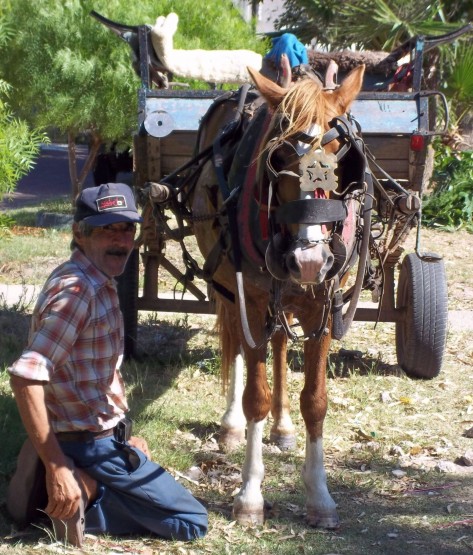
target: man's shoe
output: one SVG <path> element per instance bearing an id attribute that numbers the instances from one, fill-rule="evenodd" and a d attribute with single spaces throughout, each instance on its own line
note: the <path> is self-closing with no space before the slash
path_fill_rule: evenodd
<path id="1" fill-rule="evenodd" d="M 17 461 L 17 467 L 8 487 L 6 503 L 8 512 L 20 528 L 24 528 L 29 524 L 38 520 L 44 513 L 43 511 L 47 504 L 47 495 L 45 481 L 45 471 L 44 466 L 30 440 L 26 439 L 20 451 Z"/>

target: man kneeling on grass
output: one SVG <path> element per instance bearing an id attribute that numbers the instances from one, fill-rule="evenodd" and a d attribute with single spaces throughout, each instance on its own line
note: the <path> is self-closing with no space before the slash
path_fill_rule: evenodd
<path id="1" fill-rule="evenodd" d="M 43 288 L 34 310 L 28 344 L 21 356 L 9 369 L 11 384 L 28 437 L 19 455 L 16 472 L 10 484 L 7 496 L 7 507 L 12 517 L 22 526 L 39 517 L 38 509 L 43 509 L 53 522 L 56 539 L 82 546 L 84 532 L 116 535 L 153 533 L 163 538 L 186 541 L 205 536 L 208 524 L 207 512 L 204 507 L 160 466 L 151 461 L 147 444 L 143 439 L 131 436 L 130 422 L 125 416 L 128 410 L 120 368 L 123 356 L 124 331 L 114 278 L 122 273 L 134 245 L 136 226 L 142 220 L 136 209 L 132 191 L 127 185 L 113 183 L 85 189 L 77 198 L 73 227 L 72 256 L 51 274 Z"/>

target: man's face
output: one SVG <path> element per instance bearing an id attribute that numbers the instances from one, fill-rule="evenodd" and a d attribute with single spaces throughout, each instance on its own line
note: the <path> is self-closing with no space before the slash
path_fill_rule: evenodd
<path id="1" fill-rule="evenodd" d="M 109 277 L 114 277 L 123 273 L 128 258 L 133 248 L 136 228 L 135 224 L 122 222 L 94 228 L 91 236 L 86 236 L 82 234 L 77 226 L 73 227 L 74 238 L 87 258 L 100 270 Z"/>

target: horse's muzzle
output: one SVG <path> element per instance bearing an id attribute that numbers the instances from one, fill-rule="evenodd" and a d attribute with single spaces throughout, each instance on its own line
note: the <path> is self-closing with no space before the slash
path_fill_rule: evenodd
<path id="1" fill-rule="evenodd" d="M 334 264 L 334 257 L 329 247 L 326 243 L 313 243 L 305 244 L 298 241 L 294 245 L 293 249 L 287 252 L 285 259 L 286 266 L 289 272 L 291 280 L 302 285 L 316 285 L 323 282 L 328 272 Z"/>

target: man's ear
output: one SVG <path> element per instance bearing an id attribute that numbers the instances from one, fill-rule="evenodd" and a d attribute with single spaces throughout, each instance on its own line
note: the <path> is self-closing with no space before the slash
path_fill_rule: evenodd
<path id="1" fill-rule="evenodd" d="M 79 224 L 77 222 L 73 222 L 72 227 L 72 233 L 74 241 L 75 241 L 78 243 L 80 242 L 83 237 L 83 235 L 80 230 Z"/>

